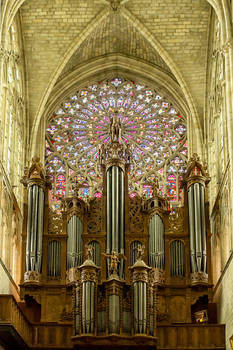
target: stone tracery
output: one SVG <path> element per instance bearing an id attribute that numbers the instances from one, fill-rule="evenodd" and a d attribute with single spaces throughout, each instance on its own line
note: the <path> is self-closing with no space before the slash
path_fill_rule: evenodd
<path id="1" fill-rule="evenodd" d="M 123 144 L 127 151 L 132 153 L 132 159 L 129 177 L 129 192 L 131 196 L 144 194 L 150 198 L 153 191 L 151 183 L 158 175 L 162 192 L 168 195 L 169 199 L 177 203 L 182 202 L 181 181 L 185 170 L 187 155 L 186 126 L 185 118 L 180 115 L 169 101 L 155 90 L 141 83 L 119 77 L 97 82 L 78 91 L 70 97 L 66 99 L 49 119 L 47 128 L 46 145 L 46 157 L 47 171 L 52 177 L 54 186 L 52 197 L 55 202 L 66 195 L 70 194 L 78 182 L 82 187 L 80 193 L 82 197 L 101 197 L 101 173 L 97 165 L 97 159 L 101 162 L 103 155 L 103 145 L 111 142 L 118 141 Z M 148 184 L 142 185 L 146 177 Z"/>

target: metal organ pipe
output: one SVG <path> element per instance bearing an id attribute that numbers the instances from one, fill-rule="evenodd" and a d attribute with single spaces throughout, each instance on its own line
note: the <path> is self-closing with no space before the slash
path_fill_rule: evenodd
<path id="1" fill-rule="evenodd" d="M 112 169 L 112 186 L 111 191 L 112 197 L 112 201 L 111 205 L 112 207 L 111 219 L 112 223 L 112 239 L 111 250 L 114 250 L 118 252 L 119 251 L 115 249 L 119 247 L 116 247 L 115 242 L 116 237 L 115 237 L 117 233 L 116 232 L 116 217 L 118 213 L 116 211 L 116 201 L 115 197 L 116 191 L 116 184 L 115 179 L 116 181 L 115 174 L 115 166 L 113 166 Z"/>
<path id="2" fill-rule="evenodd" d="M 26 271 L 32 271 L 41 272 L 42 260 L 42 238 L 43 234 L 44 214 L 44 191 L 39 185 L 33 185 L 28 187 L 28 209 L 27 228 L 26 251 Z"/>
<path id="3" fill-rule="evenodd" d="M 28 189 L 28 210 L 27 227 L 27 232 L 26 249 L 26 271 L 30 271 L 30 250 L 31 232 L 32 214 L 32 187 L 31 185 Z"/>
<path id="4" fill-rule="evenodd" d="M 48 249 L 48 276 L 55 277 L 57 277 L 61 275 L 61 243 L 57 241 L 54 240 L 54 241 L 49 242 Z"/>
<path id="5" fill-rule="evenodd" d="M 191 264 L 191 272 L 206 272 L 206 234 L 205 211 L 204 186 L 199 183 L 194 183 L 189 187 L 188 192 L 189 219 L 190 244 Z"/>
<path id="6" fill-rule="evenodd" d="M 149 225 L 149 262 L 150 266 L 157 268 L 164 269 L 164 225 L 162 220 L 159 215 L 155 214 L 151 219 Z"/>
<path id="7" fill-rule="evenodd" d="M 39 188 L 39 196 L 38 219 L 38 226 L 37 245 L 37 270 L 40 271 L 41 271 L 42 265 L 42 245 L 43 227 L 44 208 L 44 192 L 42 188 Z"/>
<path id="8" fill-rule="evenodd" d="M 134 282 L 134 330 L 136 334 L 144 334 L 146 333 L 147 313 L 147 287 L 146 283 L 142 281 L 137 281 L 139 282 Z"/>
<path id="9" fill-rule="evenodd" d="M 82 333 L 85 334 L 93 334 L 94 332 L 95 318 L 95 299 L 97 276 L 96 271 L 97 273 L 97 268 L 92 265 L 82 265 L 83 270 L 82 270 L 81 274 L 82 286 L 82 307 L 81 314 L 82 322 L 81 320 L 82 328 Z M 85 261 L 88 262 L 88 260 Z"/>
<path id="10" fill-rule="evenodd" d="M 106 252 L 110 254 L 113 250 L 117 253 L 121 253 L 124 254 L 124 173 L 120 167 L 116 166 L 111 166 L 107 171 L 107 247 Z M 122 259 L 120 265 L 119 272 L 121 278 L 124 274 L 124 264 Z M 109 265 L 109 262 L 106 263 Z"/>
<path id="11" fill-rule="evenodd" d="M 82 263 L 82 231 L 83 233 L 82 223 L 80 219 L 75 215 L 73 215 L 70 219 L 67 225 L 67 232 L 68 236 L 67 243 L 67 269 L 77 266 L 80 266 Z"/>
<path id="12" fill-rule="evenodd" d="M 192 272 L 196 272 L 197 271 L 197 267 L 195 255 L 195 242 L 194 223 L 194 208 L 193 193 L 193 189 L 192 185 L 189 189 L 188 194 L 188 198 L 189 216 L 189 223 L 190 241 L 190 246 L 191 264 L 191 270 Z"/>
<path id="13" fill-rule="evenodd" d="M 200 185 L 200 193 L 201 211 L 201 224 L 202 240 L 202 244 L 203 260 L 203 264 L 202 262 L 203 268 L 203 272 L 207 273 L 206 272 L 207 257 L 206 240 L 206 232 L 205 213 L 205 199 L 204 186 L 202 185 Z"/>
<path id="14" fill-rule="evenodd" d="M 184 276 L 185 274 L 185 255 L 184 244 L 183 242 L 179 240 L 176 240 L 172 242 L 170 246 L 170 258 L 171 256 L 170 270 L 171 276 Z"/>
<path id="15" fill-rule="evenodd" d="M 194 186 L 194 199 L 195 219 L 195 237 L 196 249 L 196 253 L 197 269 L 199 273 L 201 270 L 202 256 L 201 231 L 201 224 L 200 219 L 201 221 L 200 202 L 199 187 L 199 183 L 195 183 Z"/>

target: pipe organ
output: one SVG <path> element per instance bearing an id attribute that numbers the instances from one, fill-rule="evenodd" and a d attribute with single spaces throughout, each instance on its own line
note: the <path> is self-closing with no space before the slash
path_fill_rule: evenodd
<path id="1" fill-rule="evenodd" d="M 41 272 L 42 268 L 42 244 L 44 228 L 44 217 L 45 195 L 45 191 L 48 184 L 42 165 L 39 161 L 39 158 L 34 157 L 33 160 L 33 164 L 28 172 L 25 173 L 25 175 L 21 181 L 27 190 L 27 208 L 26 212 L 27 217 L 26 230 L 26 246 L 25 253 L 26 257 L 25 266 L 25 272 L 24 276 L 25 280 L 29 279 L 40 279 Z"/>
<path id="2" fill-rule="evenodd" d="M 160 195 L 159 184 L 156 180 L 152 183 L 152 195 L 147 198 L 143 197 L 131 198 L 128 194 L 127 176 L 131 159 L 129 148 L 122 143 L 116 120 L 110 143 L 101 147 L 99 151 L 99 159 L 103 175 L 104 192 L 101 198 L 91 198 L 88 202 L 81 199 L 77 188 L 73 195 L 63 200 L 62 211 L 59 215 L 62 231 L 52 233 L 48 230 L 50 218 L 48 208 L 48 195 L 49 185 L 38 159 L 34 159 L 31 167 L 23 180 L 27 194 L 25 208 L 27 215 L 23 237 L 23 250 L 21 294 L 22 299 L 28 295 L 40 301 L 41 309 L 41 322 L 52 322 L 72 326 L 74 330 L 71 340 L 74 348 L 81 349 L 86 347 L 96 349 L 102 346 L 120 349 L 122 345 L 128 348 L 156 349 L 158 341 L 158 327 L 169 326 L 174 322 L 189 323 L 193 320 L 192 310 L 200 298 L 207 296 L 208 303 L 212 301 L 209 240 L 209 224 L 205 192 L 209 178 L 206 170 L 196 155 L 190 160 L 184 180 L 184 206 L 177 208 L 170 205 L 167 198 Z M 142 226 L 133 230 L 128 218 L 133 216 L 129 210 L 134 210 Z M 90 230 L 88 223 L 89 219 L 99 223 Z"/>
<path id="3" fill-rule="evenodd" d="M 205 168 L 201 168 L 201 164 L 196 160 L 192 160 L 193 163 L 186 175 L 185 180 L 187 184 L 188 198 L 189 225 L 190 239 L 190 245 L 191 267 L 192 277 L 193 281 L 201 277 L 203 279 L 208 280 L 207 269 L 207 248 L 206 225 L 205 197 L 205 185 L 209 182 L 209 178 Z"/>

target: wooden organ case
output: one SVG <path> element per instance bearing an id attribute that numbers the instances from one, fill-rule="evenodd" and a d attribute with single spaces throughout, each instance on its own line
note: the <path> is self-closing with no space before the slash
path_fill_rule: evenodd
<path id="1" fill-rule="evenodd" d="M 196 154 L 190 159 L 184 181 L 184 206 L 171 209 L 168 200 L 159 194 L 159 186 L 156 180 L 153 184 L 153 194 L 151 198 L 139 197 L 130 198 L 128 194 L 127 174 L 129 170 L 130 152 L 117 138 L 112 137 L 111 145 L 100 147 L 99 159 L 103 174 L 103 193 L 101 198 L 94 198 L 86 202 L 79 198 L 78 191 L 71 197 L 64 200 L 62 215 L 58 215 L 49 208 L 48 201 L 49 182 L 38 159 L 34 158 L 31 168 L 26 172 L 23 180 L 27 200 L 25 204 L 25 220 L 23 238 L 23 265 L 21 289 L 21 297 L 26 301 L 23 311 L 35 328 L 34 341 L 38 349 L 47 336 L 48 348 L 56 343 L 56 336 L 64 347 L 66 337 L 70 337 L 66 348 L 95 349 L 113 347 L 114 349 L 127 348 L 154 349 L 159 348 L 165 333 L 161 330 L 176 325 L 185 325 L 197 323 L 216 323 L 215 307 L 212 301 L 212 291 L 210 253 L 210 236 L 206 190 L 209 177 L 204 167 Z M 59 328 L 59 334 L 42 332 L 42 326 Z M 172 338 L 172 331 L 167 333 Z"/>

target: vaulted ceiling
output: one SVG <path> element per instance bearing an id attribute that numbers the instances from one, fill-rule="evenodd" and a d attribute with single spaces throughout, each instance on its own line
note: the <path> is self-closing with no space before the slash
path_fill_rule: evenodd
<path id="1" fill-rule="evenodd" d="M 205 0 L 131 0 L 115 1 L 116 6 L 121 2 L 117 9 L 110 6 L 108 0 L 26 0 L 20 8 L 26 66 L 30 122 L 32 126 L 36 117 L 51 93 L 54 86 L 77 67 L 93 58 L 116 53 L 148 62 L 165 72 L 173 79 L 179 83 L 182 89 L 186 88 L 186 94 L 190 95 L 198 117 L 202 120 L 205 91 L 207 42 L 208 38 L 208 26 L 210 10 L 210 6 Z"/>

